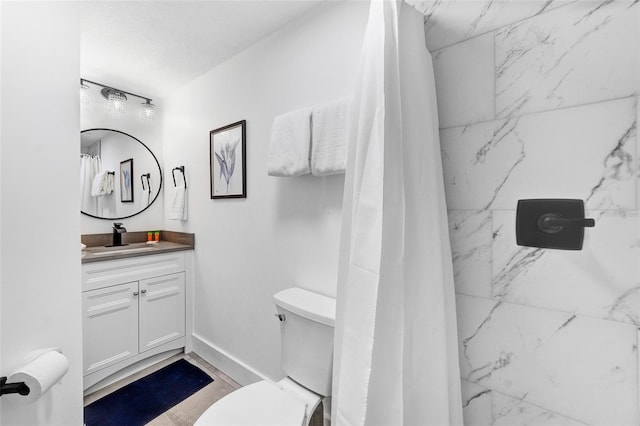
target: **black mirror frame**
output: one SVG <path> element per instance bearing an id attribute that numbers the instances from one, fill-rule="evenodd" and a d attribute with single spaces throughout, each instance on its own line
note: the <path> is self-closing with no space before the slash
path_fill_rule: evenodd
<path id="1" fill-rule="evenodd" d="M 116 132 L 126 136 L 130 137 L 142 145 L 152 156 L 156 163 L 158 167 L 160 178 L 160 182 L 157 193 L 153 200 L 143 209 L 131 215 L 119 217 L 108 218 L 92 215 L 81 210 L 81 214 L 98 219 L 107 220 L 116 220 L 129 218 L 140 214 L 146 210 L 151 207 L 158 197 L 162 189 L 163 179 L 163 174 L 162 169 L 157 158 L 150 148 L 141 141 L 135 137 L 127 133 L 118 130 L 106 128 L 93 128 L 80 131 L 81 134 L 88 131 L 96 131 L 103 130 Z"/>

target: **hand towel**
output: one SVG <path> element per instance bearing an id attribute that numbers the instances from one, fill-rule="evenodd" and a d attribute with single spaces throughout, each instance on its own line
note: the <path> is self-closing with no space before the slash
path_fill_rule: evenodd
<path id="1" fill-rule="evenodd" d="M 112 171 L 106 170 L 97 173 L 92 183 L 91 194 L 93 196 L 101 196 L 106 195 L 112 193 L 115 187 L 114 180 L 114 176 Z"/>
<path id="2" fill-rule="evenodd" d="M 348 128 L 349 99 L 344 99 L 321 106 L 312 109 L 312 128 L 311 169 L 311 173 L 316 176 L 324 176 L 336 174 L 344 174 L 346 167 L 346 162 L 348 142 L 347 134 Z"/>
<path id="3" fill-rule="evenodd" d="M 106 173 L 106 171 L 101 171 L 96 174 L 93 180 L 91 188 L 91 195 L 93 196 L 97 196 L 104 195 L 104 189 L 103 185 L 104 177 Z"/>
<path id="4" fill-rule="evenodd" d="M 274 120 L 271 133 L 271 139 L 268 153 L 267 168 L 267 174 L 270 176 L 277 176 L 281 177 L 290 176 L 298 176 L 310 173 L 310 166 L 309 161 L 311 138 L 311 108 L 303 108 L 277 116 Z"/>
<path id="5" fill-rule="evenodd" d="M 104 178 L 105 179 L 104 183 L 105 193 L 107 194 L 111 194 L 115 189 L 115 172 L 111 171 L 111 173 L 107 173 Z"/>
<path id="6" fill-rule="evenodd" d="M 185 186 L 179 182 L 174 188 L 173 196 L 171 200 L 171 204 L 169 210 L 169 220 L 181 220 L 185 221 L 188 219 L 187 212 L 187 194 Z"/>

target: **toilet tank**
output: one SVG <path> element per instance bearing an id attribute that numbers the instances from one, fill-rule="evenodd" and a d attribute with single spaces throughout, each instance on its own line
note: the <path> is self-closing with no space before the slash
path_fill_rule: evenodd
<path id="1" fill-rule="evenodd" d="M 334 327 L 335 317 L 335 299 L 299 288 L 290 288 L 277 293 L 273 297 L 278 313 L 285 316 L 280 316 L 281 338 L 281 362 L 283 371 L 292 379 L 303 386 L 322 396 L 331 396 Z"/>

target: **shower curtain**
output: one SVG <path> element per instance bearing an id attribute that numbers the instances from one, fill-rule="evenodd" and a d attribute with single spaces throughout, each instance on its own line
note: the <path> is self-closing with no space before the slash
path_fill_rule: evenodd
<path id="1" fill-rule="evenodd" d="M 81 154 L 80 181 L 81 203 L 81 210 L 92 215 L 98 215 L 102 212 L 99 211 L 101 200 L 97 197 L 91 196 L 91 191 L 94 178 L 102 169 L 100 156 L 97 155 Z"/>
<path id="2" fill-rule="evenodd" d="M 462 425 L 462 417 L 453 278 L 444 192 L 432 62 L 424 41 L 423 15 L 403 2 L 372 0 L 364 42 L 360 74 L 352 107 L 349 154 L 345 183 L 338 281 L 332 408 L 332 425 Z"/>

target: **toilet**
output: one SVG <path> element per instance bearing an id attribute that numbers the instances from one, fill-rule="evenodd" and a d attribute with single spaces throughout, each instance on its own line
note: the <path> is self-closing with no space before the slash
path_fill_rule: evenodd
<path id="1" fill-rule="evenodd" d="M 276 383 L 264 380 L 241 388 L 227 395 L 216 402 L 203 413 L 195 424 L 199 426 L 212 425 L 223 425 L 228 426 L 249 425 L 308 426 L 313 413 L 324 397 L 331 396 L 334 324 L 335 318 L 335 299 L 299 288 L 290 288 L 274 294 L 273 300 L 277 310 L 276 318 L 280 321 L 281 343 L 281 366 L 287 377 Z"/>

